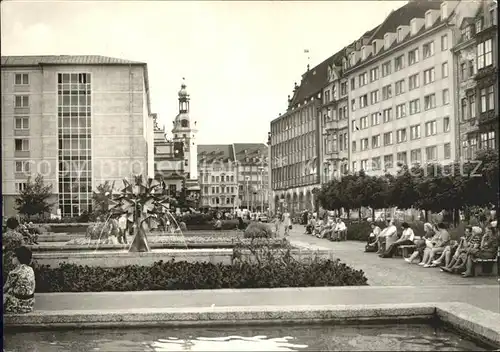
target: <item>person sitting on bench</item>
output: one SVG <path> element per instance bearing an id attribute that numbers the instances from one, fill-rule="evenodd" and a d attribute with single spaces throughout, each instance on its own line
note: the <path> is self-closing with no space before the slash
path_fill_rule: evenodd
<path id="1" fill-rule="evenodd" d="M 339 218 L 337 218 L 336 221 L 334 229 L 334 236 L 333 240 L 337 240 L 339 241 L 343 239 L 346 239 L 347 228 L 344 222 Z"/>
<path id="2" fill-rule="evenodd" d="M 413 231 L 407 222 L 403 222 L 401 226 L 402 226 L 403 230 L 402 236 L 387 248 L 385 252 L 379 255 L 382 258 L 390 258 L 395 254 L 396 254 L 397 249 L 399 246 L 408 245 L 413 245 L 414 243 L 414 238 L 415 236 Z"/>
<path id="3" fill-rule="evenodd" d="M 371 223 L 370 225 L 372 229 L 372 231 L 369 236 L 368 239 L 367 244 L 365 247 L 365 252 L 376 252 L 378 249 L 378 237 L 381 232 L 381 231 L 380 227 L 376 226 L 375 223 Z"/>
<path id="4" fill-rule="evenodd" d="M 481 243 L 482 235 L 482 229 L 477 226 L 473 226 L 470 231 L 471 233 L 469 237 L 460 244 L 460 248 L 456 251 L 451 260 L 446 266 L 441 266 L 441 271 L 452 272 L 459 259 L 461 255 L 465 255 L 469 249 L 475 248 L 479 248 Z"/>
<path id="5" fill-rule="evenodd" d="M 444 258 L 446 268 L 449 265 L 452 257 L 457 258 L 461 251 L 461 249 L 465 248 L 472 237 L 472 226 L 467 226 L 464 231 L 464 236 L 461 237 L 459 243 L 454 245 L 450 245 L 446 246 L 443 252 L 440 257 L 432 262 L 435 265 L 441 266 L 443 260 Z"/>
<path id="6" fill-rule="evenodd" d="M 434 267 L 437 265 L 432 264 L 432 261 L 437 254 L 441 254 L 444 250 L 445 247 L 449 244 L 450 240 L 450 235 L 446 228 L 445 224 L 441 222 L 437 226 L 437 231 L 435 235 L 432 240 L 426 242 L 427 247 L 424 251 L 424 255 L 422 261 L 419 265 L 423 266 L 425 268 Z"/>
<path id="7" fill-rule="evenodd" d="M 332 235 L 334 230 L 334 224 L 335 226 L 333 219 L 330 217 L 328 217 L 325 224 L 322 229 L 320 234 L 320 238 L 323 238 L 332 239 Z"/>
<path id="8" fill-rule="evenodd" d="M 378 249 L 377 254 L 381 254 L 384 252 L 386 245 L 387 242 L 391 242 L 390 238 L 391 239 L 393 239 L 396 235 L 397 237 L 397 229 L 395 225 L 394 224 L 393 220 L 388 219 L 387 222 L 387 227 L 379 234 L 378 239 Z M 388 244 L 390 245 L 396 241 L 392 241 L 393 242 Z"/>

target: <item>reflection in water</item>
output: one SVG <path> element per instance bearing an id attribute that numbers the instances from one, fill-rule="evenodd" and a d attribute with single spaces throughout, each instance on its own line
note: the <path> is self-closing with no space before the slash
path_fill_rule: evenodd
<path id="1" fill-rule="evenodd" d="M 395 325 L 312 325 L 253 327 L 240 326 L 209 328 L 178 328 L 102 329 L 94 330 L 90 329 L 66 331 L 14 332 L 4 332 L 4 352 L 80 352 L 95 351 L 104 352 L 127 351 L 131 352 L 192 351 L 375 351 L 380 350 L 393 351 L 471 351 L 494 350 L 462 338 L 458 335 L 441 327 L 436 328 L 426 324 L 401 324 Z"/>

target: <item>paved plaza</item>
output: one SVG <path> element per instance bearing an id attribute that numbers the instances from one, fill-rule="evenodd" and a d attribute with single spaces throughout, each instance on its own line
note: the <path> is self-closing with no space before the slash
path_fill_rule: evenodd
<path id="1" fill-rule="evenodd" d="M 465 302 L 500 314 L 500 292 L 497 277 L 482 277 L 465 279 L 459 276 L 445 274 L 434 268 L 425 269 L 415 265 L 409 265 L 400 258 L 388 259 L 381 259 L 375 253 L 363 253 L 364 242 L 331 242 L 303 234 L 303 226 L 295 226 L 291 233 L 290 240 L 296 245 L 313 249 L 327 248 L 333 251 L 334 255 L 347 264 L 364 271 L 370 286 L 358 287 L 332 287 L 268 289 L 163 291 L 112 292 L 90 293 L 55 293 L 37 294 L 35 307 L 37 311 L 83 310 L 109 310 L 195 307 L 274 306 L 307 305 L 390 304 L 394 303 Z"/>

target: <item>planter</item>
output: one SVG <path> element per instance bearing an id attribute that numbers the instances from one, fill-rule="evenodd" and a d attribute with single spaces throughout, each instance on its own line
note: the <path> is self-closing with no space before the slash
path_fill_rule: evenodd
<path id="1" fill-rule="evenodd" d="M 49 265 L 56 268 L 59 264 L 67 263 L 92 267 L 119 267 L 131 265 L 149 266 L 158 261 L 186 261 L 191 263 L 198 262 L 206 262 L 214 264 L 232 264 L 233 260 L 233 249 L 161 249 L 149 252 L 140 252 L 130 253 L 125 250 L 119 251 L 112 251 L 106 250 L 98 251 L 60 252 L 56 253 L 42 252 L 34 252 L 33 259 L 40 265 Z M 310 251 L 312 250 L 292 249 L 292 257 L 303 262 L 312 262 L 315 257 L 334 260 L 333 253 L 328 250 Z M 252 255 L 247 251 L 243 251 L 243 256 L 248 258 Z"/>

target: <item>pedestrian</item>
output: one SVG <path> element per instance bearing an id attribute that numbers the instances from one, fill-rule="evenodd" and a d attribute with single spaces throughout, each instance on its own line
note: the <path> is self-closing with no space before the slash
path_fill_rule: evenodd
<path id="1" fill-rule="evenodd" d="M 285 237 L 288 236 L 289 236 L 289 232 L 292 227 L 290 216 L 290 213 L 285 209 L 284 213 L 283 214 L 282 220 L 284 228 L 284 233 Z"/>
<path id="2" fill-rule="evenodd" d="M 127 244 L 127 240 L 126 235 L 128 231 L 128 223 L 127 214 L 122 214 L 118 222 L 119 233 L 118 240 L 120 244 Z M 123 243 L 122 241 L 123 239 Z"/>

